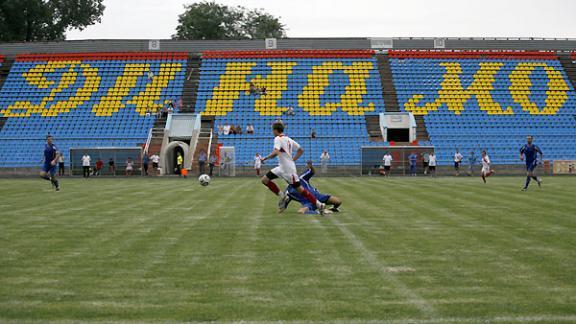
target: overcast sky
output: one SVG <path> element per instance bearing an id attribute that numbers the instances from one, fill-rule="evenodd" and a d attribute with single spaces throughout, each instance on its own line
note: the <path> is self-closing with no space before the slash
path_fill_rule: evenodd
<path id="1" fill-rule="evenodd" d="M 281 17 L 283 22 L 287 25 L 289 37 L 523 37 L 576 38 L 576 0 L 282 0 L 217 0 L 218 3 L 230 5 L 242 5 L 248 8 L 262 8 L 274 15 Z M 80 32 L 76 30 L 68 32 L 68 39 L 165 39 L 174 34 L 178 16 L 183 10 L 183 5 L 195 2 L 183 0 L 103 0 L 106 7 L 101 24 L 94 25 Z"/>

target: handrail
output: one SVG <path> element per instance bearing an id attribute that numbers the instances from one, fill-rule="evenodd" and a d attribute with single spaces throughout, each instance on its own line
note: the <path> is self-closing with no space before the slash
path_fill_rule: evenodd
<path id="1" fill-rule="evenodd" d="M 210 159 L 211 153 L 211 148 L 213 137 L 213 135 L 214 131 L 212 127 L 210 130 L 209 145 L 208 143 L 207 156 L 208 160 Z"/>
<path id="2" fill-rule="evenodd" d="M 147 154 L 149 148 L 151 143 L 152 138 L 153 128 L 150 128 L 147 139 L 144 150 L 143 149 L 142 155 Z"/>

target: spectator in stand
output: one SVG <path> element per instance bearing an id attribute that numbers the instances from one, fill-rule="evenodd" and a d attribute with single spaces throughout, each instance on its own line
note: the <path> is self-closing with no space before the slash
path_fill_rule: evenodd
<path id="1" fill-rule="evenodd" d="M 202 175 L 204 174 L 206 162 L 207 162 L 207 155 L 205 151 L 201 151 L 199 154 L 198 160 L 199 170 L 199 174 Z"/>
<path id="2" fill-rule="evenodd" d="M 429 153 L 427 152 L 422 152 L 421 155 L 423 159 L 424 175 L 427 175 L 429 170 Z"/>
<path id="3" fill-rule="evenodd" d="M 238 135 L 242 135 L 243 134 L 243 130 L 242 130 L 243 128 L 239 125 L 237 125 L 236 128 L 236 132 Z"/>
<path id="4" fill-rule="evenodd" d="M 251 95 L 255 95 L 258 94 L 258 90 L 256 86 L 253 82 L 250 82 L 249 89 L 249 91 Z"/>
<path id="5" fill-rule="evenodd" d="M 142 159 L 144 175 L 148 176 L 148 174 L 149 160 L 150 160 L 147 152 L 145 152 Z"/>
<path id="6" fill-rule="evenodd" d="M 103 168 L 104 163 L 101 158 L 98 158 L 97 163 L 96 161 L 95 168 L 93 174 L 95 176 L 101 176 L 101 172 Z"/>
<path id="7" fill-rule="evenodd" d="M 294 116 L 295 114 L 293 107 L 288 107 L 284 112 L 285 115 L 288 116 Z"/>
<path id="8" fill-rule="evenodd" d="M 433 151 L 429 155 L 429 159 L 428 166 L 430 173 L 433 176 L 431 177 L 436 177 L 436 173 L 437 159 Z"/>
<path id="9" fill-rule="evenodd" d="M 324 174 L 326 174 L 328 169 L 328 163 L 330 159 L 330 157 L 329 153 L 325 150 L 324 149 L 320 157 L 321 163 L 321 172 Z"/>
<path id="10" fill-rule="evenodd" d="M 177 166 L 176 173 L 182 176 L 183 162 L 183 157 L 181 153 L 179 152 L 178 151 L 177 158 Z"/>
<path id="11" fill-rule="evenodd" d="M 234 125 L 231 125 L 230 128 L 230 135 L 236 135 L 236 129 Z"/>
<path id="12" fill-rule="evenodd" d="M 310 136 L 312 140 L 313 139 L 316 139 L 317 135 L 315 129 L 312 129 L 311 132 Z"/>
<path id="13" fill-rule="evenodd" d="M 83 177 L 85 178 L 89 178 L 90 176 L 91 157 L 86 153 L 85 152 L 82 158 L 81 157 L 83 172 Z"/>
<path id="14" fill-rule="evenodd" d="M 249 134 L 254 134 L 254 126 L 252 124 L 248 124 L 246 128 L 246 133 Z"/>
<path id="15" fill-rule="evenodd" d="M 478 159 L 474 151 L 472 150 L 470 153 L 468 160 L 469 166 L 469 176 L 472 176 L 474 173 L 474 167 Z"/>
<path id="16" fill-rule="evenodd" d="M 126 166 L 125 173 L 126 176 L 132 176 L 133 174 L 134 165 L 132 159 L 130 158 L 128 158 L 126 162 Z"/>
<path id="17" fill-rule="evenodd" d="M 262 163 L 262 158 L 260 154 L 258 153 L 257 152 L 254 158 L 254 168 L 256 171 L 256 175 L 259 176 L 260 176 L 261 172 Z"/>
<path id="18" fill-rule="evenodd" d="M 146 111 L 146 117 L 150 117 L 151 116 L 151 112 L 150 108 L 147 108 Z"/>
<path id="19" fill-rule="evenodd" d="M 217 130 L 218 135 L 223 135 L 223 126 L 220 124 L 219 123 Z"/>
<path id="20" fill-rule="evenodd" d="M 152 166 L 154 171 L 156 175 L 159 175 L 159 166 L 160 158 L 156 153 L 149 158 L 152 160 Z"/>
<path id="21" fill-rule="evenodd" d="M 410 175 L 413 176 L 417 176 L 417 171 L 416 173 L 417 167 L 417 159 L 418 157 L 415 152 L 412 152 L 408 157 L 410 165 Z"/>
<path id="22" fill-rule="evenodd" d="M 147 73 L 149 81 L 150 79 L 151 81 L 154 77 L 154 73 L 149 69 Z"/>
<path id="23" fill-rule="evenodd" d="M 58 174 L 59 176 L 63 176 L 65 173 L 65 160 L 63 154 L 60 154 L 58 158 Z"/>
<path id="24" fill-rule="evenodd" d="M 168 114 L 168 109 L 167 107 L 163 107 L 161 117 L 163 118 L 167 118 Z"/>
<path id="25" fill-rule="evenodd" d="M 115 175 L 115 170 L 116 172 L 115 166 L 115 162 L 113 158 L 110 158 L 108 164 L 108 168 L 112 175 Z"/>
<path id="26" fill-rule="evenodd" d="M 460 174 L 460 168 L 462 161 L 464 157 L 463 156 L 459 151 L 458 149 L 457 149 L 454 155 L 454 165 L 456 176 L 459 176 Z"/>
<path id="27" fill-rule="evenodd" d="M 266 87 L 262 87 L 260 90 L 260 95 L 267 95 L 267 89 Z"/>
<path id="28" fill-rule="evenodd" d="M 231 127 L 227 122 L 223 128 L 223 135 L 230 135 L 231 129 Z"/>
<path id="29" fill-rule="evenodd" d="M 386 177 L 390 177 L 391 169 L 393 158 L 389 151 L 384 156 L 383 158 L 384 174 Z"/>
<path id="30" fill-rule="evenodd" d="M 213 170 L 217 162 L 217 158 L 216 155 L 212 154 L 210 157 L 209 162 L 209 176 L 212 177 L 213 175 Z"/>

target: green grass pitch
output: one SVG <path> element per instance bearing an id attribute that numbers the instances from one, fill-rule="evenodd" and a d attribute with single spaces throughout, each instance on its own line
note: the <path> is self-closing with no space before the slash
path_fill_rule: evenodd
<path id="1" fill-rule="evenodd" d="M 194 179 L 62 179 L 63 192 L 51 192 L 49 183 L 38 180 L 0 180 L 0 322 L 91 321 L 154 322 L 184 321 L 253 322 L 407 322 L 411 323 L 544 322 L 576 322 L 576 177 L 548 177 L 540 190 L 534 183 L 528 192 L 520 192 L 524 177 L 492 177 L 486 185 L 477 178 L 319 178 L 312 181 L 324 192 L 336 194 L 344 200 L 343 213 L 326 217 L 297 215 L 295 204 L 283 215 L 275 213 L 276 199 L 257 179 L 215 179 L 209 187 L 201 187 Z"/>

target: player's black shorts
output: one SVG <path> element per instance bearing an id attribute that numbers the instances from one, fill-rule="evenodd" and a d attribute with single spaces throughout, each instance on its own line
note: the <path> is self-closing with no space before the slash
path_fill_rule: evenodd
<path id="1" fill-rule="evenodd" d="M 424 168 L 428 167 L 429 163 L 430 162 L 423 162 L 423 164 Z"/>
<path id="2" fill-rule="evenodd" d="M 391 167 L 392 166 L 384 166 L 384 168 L 386 171 L 390 171 Z"/>
<path id="3" fill-rule="evenodd" d="M 460 162 L 455 162 L 454 164 L 454 168 L 457 169 L 461 168 L 460 167 Z"/>
<path id="4" fill-rule="evenodd" d="M 152 163 L 153 168 L 156 168 L 154 169 L 158 168 L 158 163 Z"/>
<path id="5" fill-rule="evenodd" d="M 434 171 L 436 170 L 436 166 L 429 166 L 429 170 Z"/>

